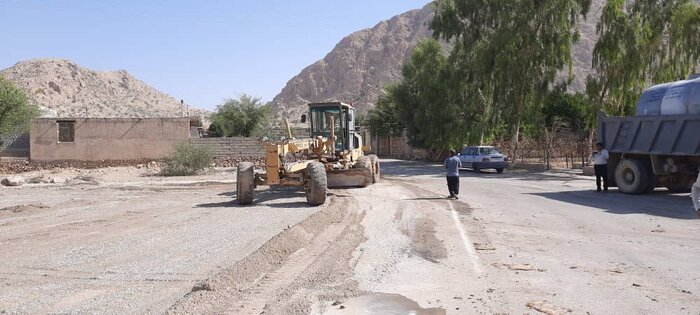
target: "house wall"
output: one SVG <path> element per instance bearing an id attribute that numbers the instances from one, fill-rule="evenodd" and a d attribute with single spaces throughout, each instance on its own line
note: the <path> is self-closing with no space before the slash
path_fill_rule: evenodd
<path id="1" fill-rule="evenodd" d="M 86 161 L 113 160 L 161 159 L 167 157 L 171 152 L 175 143 L 190 140 L 190 127 L 189 118 L 103 118 L 99 119 L 87 118 L 75 118 L 75 133 L 74 142 L 64 143 L 58 143 L 58 128 L 57 121 L 63 121 L 69 119 L 43 118 L 32 120 L 30 135 L 30 159 L 36 161 L 75 160 Z"/>

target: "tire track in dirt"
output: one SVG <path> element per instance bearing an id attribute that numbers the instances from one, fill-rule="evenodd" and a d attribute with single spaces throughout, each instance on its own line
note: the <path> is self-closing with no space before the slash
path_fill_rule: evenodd
<path id="1" fill-rule="evenodd" d="M 468 233 L 475 245 L 486 245 L 491 243 L 486 233 L 486 229 L 482 222 L 479 219 L 472 216 L 473 210 L 466 200 L 462 199 L 458 201 L 450 201 L 444 198 L 440 194 L 428 189 L 422 187 L 413 181 L 404 179 L 386 178 L 386 180 L 403 187 L 410 191 L 418 197 L 437 202 L 442 201 L 449 202 L 456 212 L 461 223 L 469 227 Z M 446 210 L 451 210 L 448 206 Z"/>
<path id="2" fill-rule="evenodd" d="M 342 297 L 357 295 L 357 283 L 351 279 L 352 275 L 351 262 L 353 252 L 364 239 L 363 229 L 361 224 L 364 214 L 357 210 L 357 201 L 351 197 L 331 196 L 327 205 L 316 213 L 293 227 L 279 234 L 250 255 L 224 271 L 196 285 L 192 291 L 168 310 L 169 314 L 199 313 L 286 314 L 307 314 L 314 303 L 320 300 L 327 301 Z"/>

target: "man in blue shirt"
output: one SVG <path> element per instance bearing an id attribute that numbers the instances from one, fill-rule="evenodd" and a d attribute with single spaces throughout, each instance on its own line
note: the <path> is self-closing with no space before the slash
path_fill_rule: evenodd
<path id="1" fill-rule="evenodd" d="M 450 157 L 444 161 L 444 166 L 447 170 L 447 179 L 448 189 L 450 194 L 449 199 L 458 199 L 459 189 L 459 170 L 462 166 L 460 159 L 456 155 L 456 150 L 449 150 Z"/>

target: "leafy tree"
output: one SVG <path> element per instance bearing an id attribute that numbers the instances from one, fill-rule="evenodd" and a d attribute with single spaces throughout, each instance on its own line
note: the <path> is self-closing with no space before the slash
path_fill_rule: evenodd
<path id="1" fill-rule="evenodd" d="M 209 138 L 210 137 L 223 137 L 224 135 L 224 131 L 219 122 L 217 121 L 213 121 L 210 125 L 208 131 Z"/>
<path id="2" fill-rule="evenodd" d="M 27 130 L 31 119 L 38 116 L 41 113 L 37 105 L 30 103 L 24 91 L 14 86 L 14 84 L 0 76 L 0 136 L 12 132 Z"/>
<path id="3" fill-rule="evenodd" d="M 510 127 L 516 151 L 524 116 L 531 106 L 543 101 L 560 71 L 567 69 L 572 77 L 572 50 L 579 37 L 578 30 L 579 19 L 587 14 L 591 0 L 553 0 L 549 1 L 527 0 L 502 1 L 498 0 L 438 0 L 434 2 L 436 15 L 431 24 L 435 36 L 446 40 L 455 46 L 449 60 L 459 74 L 453 77 L 452 90 L 462 94 L 470 103 L 480 105 L 472 109 L 481 117 L 476 125 L 482 135 L 488 132 L 486 125 L 496 125 L 503 120 Z"/>
<path id="4" fill-rule="evenodd" d="M 594 49 L 593 66 L 596 74 L 589 77 L 587 91 L 596 109 L 602 109 L 610 114 L 617 115 L 630 114 L 634 109 L 634 103 L 643 89 L 653 84 L 684 79 L 700 61 L 700 7 L 693 0 L 639 1 L 609 0 L 604 8 L 597 29 L 599 39 Z"/>
<path id="5" fill-rule="evenodd" d="M 212 125 L 216 125 L 215 129 L 220 128 L 224 136 L 230 137 L 239 136 L 249 137 L 261 129 L 269 119 L 270 113 L 270 106 L 261 104 L 260 98 L 256 98 L 243 94 L 238 100 L 232 99 L 227 100 L 224 104 L 217 107 L 217 111 L 212 117 Z"/>
<path id="6" fill-rule="evenodd" d="M 551 129 L 558 123 L 562 123 L 573 132 L 579 135 L 585 136 L 589 129 L 592 121 L 595 121 L 595 113 L 590 105 L 586 95 L 580 93 L 570 94 L 562 89 L 556 89 L 549 94 L 540 110 L 540 114 L 544 121 L 544 127 Z"/>
<path id="7" fill-rule="evenodd" d="M 412 146 L 432 150 L 436 159 L 445 149 L 460 147 L 467 138 L 466 130 L 470 121 L 469 111 L 465 111 L 464 103 L 460 101 L 459 94 L 449 87 L 454 78 L 450 65 L 441 45 L 435 39 L 428 39 L 420 42 L 414 50 L 410 59 L 403 67 L 402 72 L 404 78 L 401 83 L 389 91 L 390 98 L 385 101 L 395 102 L 401 120 L 406 128 L 407 136 Z"/>
<path id="8" fill-rule="evenodd" d="M 382 136 L 398 136 L 402 134 L 405 128 L 405 127 L 399 116 L 399 111 L 395 96 L 397 86 L 390 86 L 386 88 L 387 94 L 380 97 L 378 102 L 375 108 L 370 110 L 367 115 L 366 121 L 373 133 Z"/>

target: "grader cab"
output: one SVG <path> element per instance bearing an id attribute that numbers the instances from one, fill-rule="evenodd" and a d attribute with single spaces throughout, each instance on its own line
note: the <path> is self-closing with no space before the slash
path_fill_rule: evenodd
<path id="1" fill-rule="evenodd" d="M 380 180 L 380 162 L 376 155 L 364 155 L 363 140 L 355 129 L 355 109 L 347 104 L 336 102 L 334 103 L 310 103 L 308 115 L 302 115 L 301 122 L 310 124 L 310 138 L 294 139 L 287 123 L 287 140 L 265 144 L 266 152 L 266 161 L 265 172 L 255 172 L 253 164 L 248 162 L 239 163 L 237 174 L 237 198 L 239 205 L 253 204 L 255 187 L 259 185 L 276 186 L 293 186 L 305 188 L 307 202 L 314 207 L 325 203 L 328 188 L 365 187 Z"/>

